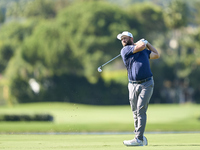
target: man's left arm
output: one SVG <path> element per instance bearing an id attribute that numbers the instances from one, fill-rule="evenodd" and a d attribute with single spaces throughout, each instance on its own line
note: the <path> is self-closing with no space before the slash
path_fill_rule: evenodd
<path id="1" fill-rule="evenodd" d="M 157 59 L 161 56 L 160 55 L 156 49 L 157 48 L 153 47 L 149 42 L 146 44 L 146 47 L 151 51 L 150 58 L 151 59 Z"/>

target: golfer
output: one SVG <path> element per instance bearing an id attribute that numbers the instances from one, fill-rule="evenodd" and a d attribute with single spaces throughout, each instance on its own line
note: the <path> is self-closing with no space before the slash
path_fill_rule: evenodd
<path id="1" fill-rule="evenodd" d="M 157 50 L 146 40 L 142 39 L 136 43 L 135 44 L 133 40 L 133 36 L 129 31 L 125 31 L 120 34 L 117 35 L 117 38 L 122 41 L 121 42 L 123 46 L 121 50 L 121 56 L 125 65 L 127 69 L 129 82 L 128 86 L 129 94 L 129 99 L 131 108 L 133 113 L 135 132 L 135 138 L 131 140 L 123 141 L 124 145 L 129 146 L 144 146 L 148 145 L 147 139 L 144 135 L 145 128 L 146 124 L 146 113 L 150 99 L 152 95 L 154 86 L 153 76 L 150 67 L 149 59 L 156 59 L 160 57 L 160 56 Z"/>

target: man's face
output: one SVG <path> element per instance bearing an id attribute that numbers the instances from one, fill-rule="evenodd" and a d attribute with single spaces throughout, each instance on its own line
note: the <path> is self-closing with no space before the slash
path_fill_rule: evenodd
<path id="1" fill-rule="evenodd" d="M 129 36 L 122 36 L 121 41 L 122 45 L 124 46 L 128 45 L 132 45 L 133 43 L 133 42 Z"/>

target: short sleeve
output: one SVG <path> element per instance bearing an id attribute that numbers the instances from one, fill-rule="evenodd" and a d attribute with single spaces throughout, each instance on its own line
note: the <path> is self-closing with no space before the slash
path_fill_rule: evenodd
<path id="1" fill-rule="evenodd" d="M 121 56 L 124 57 L 130 55 L 134 54 L 133 53 L 134 47 L 136 46 L 132 45 L 128 45 L 130 46 L 126 46 L 122 48 L 121 52 Z"/>

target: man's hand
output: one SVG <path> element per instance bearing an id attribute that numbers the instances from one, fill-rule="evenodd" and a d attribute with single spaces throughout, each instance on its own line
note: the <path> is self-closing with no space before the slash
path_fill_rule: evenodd
<path id="1" fill-rule="evenodd" d="M 148 41 L 144 39 L 145 40 L 141 40 L 145 43 L 146 46 L 148 43 Z"/>
<path id="2" fill-rule="evenodd" d="M 141 41 L 145 43 L 146 46 L 148 42 L 148 41 L 143 38 L 141 39 L 137 42 L 134 44 L 137 45 L 140 41 L 141 43 Z"/>
<path id="3" fill-rule="evenodd" d="M 141 39 L 134 44 L 136 45 L 141 41 L 146 40 L 143 38 Z"/>
<path id="4" fill-rule="evenodd" d="M 133 53 L 136 53 L 141 51 L 145 49 L 146 47 L 146 43 L 145 45 L 144 39 L 139 40 L 138 42 L 134 43 L 135 47 L 134 48 Z"/>
<path id="5" fill-rule="evenodd" d="M 146 40 L 143 38 L 141 39 L 133 45 L 135 45 L 134 51 L 133 49 L 133 53 L 136 53 L 143 50 L 147 47 L 148 49 L 152 51 L 150 55 L 150 59 L 156 59 L 160 57 L 160 55 L 156 49 Z"/>

